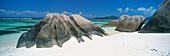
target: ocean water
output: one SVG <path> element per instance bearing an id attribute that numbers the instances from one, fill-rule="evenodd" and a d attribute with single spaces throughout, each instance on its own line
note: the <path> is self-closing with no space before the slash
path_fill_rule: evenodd
<path id="1" fill-rule="evenodd" d="M 8 38 L 8 35 L 10 38 L 10 35 L 12 39 L 13 34 L 15 37 L 16 34 L 21 35 L 22 33 L 27 31 L 31 29 L 35 23 L 41 20 L 42 19 L 4 19 L 0 18 L 0 41 L 2 37 L 3 38 Z M 101 19 L 103 20 L 99 19 L 93 19 L 89 20 L 91 21 L 95 24 L 101 26 L 104 24 L 108 24 L 107 23 L 112 21 L 115 19 Z M 105 27 L 101 27 L 104 29 L 110 29 L 112 28 Z M 145 23 L 146 25 L 147 20 Z M 19 37 L 18 35 L 17 37 Z"/>
<path id="2" fill-rule="evenodd" d="M 8 35 L 16 33 L 22 33 L 27 31 L 31 29 L 35 23 L 41 20 L 42 19 L 2 19 L 1 17 L 0 22 L 0 38 L 4 35 Z M 111 21 L 113 21 L 113 19 L 102 20 L 94 19 L 93 20 L 89 20 L 91 21 L 95 24 L 99 25 L 100 26 L 107 23 Z"/>
<path id="3" fill-rule="evenodd" d="M 17 40 L 15 40 L 20 38 L 18 37 L 20 37 L 22 33 L 26 32 L 32 28 L 36 22 L 40 21 L 42 19 L 15 19 L 17 18 L 13 19 L 4 19 L 0 18 L 0 45 L 4 45 L 5 43 L 10 44 L 7 42 L 17 42 Z M 109 19 L 105 20 L 92 19 L 94 20 L 89 20 L 91 21 L 95 24 L 100 26 L 107 23 L 114 20 Z M 110 28 L 102 28 L 105 29 L 112 29 Z"/>
<path id="4" fill-rule="evenodd" d="M 22 31 L 27 31 L 32 28 L 32 27 L 36 22 L 40 20 L 41 19 L 0 19 L 0 36 L 3 35 L 14 33 L 18 33 Z"/>

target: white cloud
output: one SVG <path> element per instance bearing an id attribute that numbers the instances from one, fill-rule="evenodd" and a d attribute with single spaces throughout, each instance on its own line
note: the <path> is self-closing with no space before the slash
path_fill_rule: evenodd
<path id="1" fill-rule="evenodd" d="M 122 12 L 127 13 L 125 12 L 129 12 L 129 10 L 135 12 L 137 10 L 135 10 L 131 8 L 131 10 L 128 6 L 125 10 L 124 12 L 122 8 L 118 8 L 117 10 L 122 13 Z"/>
<path id="2" fill-rule="evenodd" d="M 6 12 L 8 14 L 12 14 L 17 12 L 14 11 L 10 11 Z"/>
<path id="3" fill-rule="evenodd" d="M 68 11 L 64 11 L 61 13 L 68 15 L 74 14 L 78 14 L 88 18 L 92 18 L 95 17 L 90 14 L 83 14 L 83 12 L 76 13 L 66 12 Z"/>
<path id="4" fill-rule="evenodd" d="M 82 12 L 79 12 L 79 14 L 82 14 Z"/>
<path id="5" fill-rule="evenodd" d="M 24 11 L 22 12 L 31 13 L 38 13 L 36 11 L 32 11 L 26 10 L 28 11 Z"/>
<path id="6" fill-rule="evenodd" d="M 129 8 L 127 7 L 124 12 L 125 13 L 129 11 Z"/>
<path id="7" fill-rule="evenodd" d="M 65 11 L 64 11 L 61 13 L 69 15 L 73 14 L 73 13 Z M 81 12 L 77 13 L 74 14 L 78 14 L 81 15 L 83 13 Z"/>
<path id="8" fill-rule="evenodd" d="M 134 12 L 137 11 L 131 8 L 130 10 Z"/>
<path id="9" fill-rule="evenodd" d="M 153 13 L 157 10 L 153 8 L 155 7 L 144 8 L 146 7 L 140 7 L 136 10 L 132 8 L 126 7 L 128 8 L 124 9 L 124 12 L 122 8 L 118 8 L 117 10 L 122 13 L 122 12 L 126 13 L 130 11 L 128 10 L 135 12 L 140 11 L 144 13 L 146 15 L 153 15 Z"/>
<path id="10" fill-rule="evenodd" d="M 4 9 L 0 9 L 0 12 L 6 12 L 6 10 Z"/>
<path id="11" fill-rule="evenodd" d="M 4 9 L 0 9 L 0 12 L 4 13 L 9 14 L 15 13 L 15 11 L 8 11 Z"/>
<path id="12" fill-rule="evenodd" d="M 143 7 L 141 7 L 136 10 L 138 11 L 143 11 L 147 10 Z"/>
<path id="13" fill-rule="evenodd" d="M 64 14 L 68 14 L 69 13 L 65 11 L 61 12 Z"/>
<path id="14" fill-rule="evenodd" d="M 31 14 L 32 15 L 44 15 L 50 13 L 52 13 L 48 11 L 44 12 L 30 11 L 29 10 L 23 11 L 14 11 L 10 10 L 0 9 L 0 13 L 1 12 L 4 14 L 10 14 L 23 15 Z"/>
<path id="15" fill-rule="evenodd" d="M 31 11 L 27 10 L 29 11 L 24 11 L 22 12 L 30 14 L 34 15 L 39 14 L 37 11 Z M 41 12 L 40 11 L 40 13 L 41 13 Z"/>
<path id="16" fill-rule="evenodd" d="M 153 13 L 157 10 L 155 9 L 152 7 L 151 7 L 147 9 L 143 7 L 140 7 L 140 9 L 139 7 L 137 11 L 142 11 L 144 14 L 149 15 L 153 15 Z"/>
<path id="17" fill-rule="evenodd" d="M 90 14 L 82 14 L 83 17 L 92 18 L 96 17 Z"/>
<path id="18" fill-rule="evenodd" d="M 64 11 L 61 13 L 66 14 L 73 14 L 70 12 Z"/>
<path id="19" fill-rule="evenodd" d="M 42 12 L 34 11 L 27 10 L 23 11 L 16 11 L 10 10 L 0 9 L 0 14 L 2 15 L 6 14 L 7 15 L 14 15 L 25 16 L 29 16 L 27 15 L 32 16 L 40 16 L 45 15 L 52 12 L 47 11 Z M 61 13 L 68 15 L 74 14 L 73 13 L 65 11 L 64 11 Z M 78 12 L 80 13 L 74 13 L 77 14 L 82 15 L 82 12 Z"/>
<path id="20" fill-rule="evenodd" d="M 123 12 L 122 8 L 118 8 L 117 10 L 122 13 Z"/>

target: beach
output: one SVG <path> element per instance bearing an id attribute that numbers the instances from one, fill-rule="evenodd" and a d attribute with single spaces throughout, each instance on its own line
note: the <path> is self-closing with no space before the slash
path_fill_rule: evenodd
<path id="1" fill-rule="evenodd" d="M 0 11 L 0 56 L 170 56 L 170 0 L 133 0 L 129 1 L 125 0 L 68 0 L 70 1 L 64 0 L 17 0 L 19 1 L 11 0 L 0 0 L 0 6 L 1 4 Z"/>
<path id="2" fill-rule="evenodd" d="M 103 28 L 109 35 L 110 36 L 98 37 L 100 36 L 93 35 L 93 40 L 88 39 L 87 37 L 83 37 L 83 39 L 86 41 L 82 43 L 78 43 L 78 41 L 73 37 L 68 41 L 65 43 L 64 44 L 62 48 L 61 48 L 57 46 L 56 45 L 51 48 L 36 48 L 35 46 L 30 48 L 26 48 L 24 47 L 20 48 L 16 48 L 17 41 L 20 35 L 21 34 L 16 34 L 16 38 L 8 41 L 1 42 L 0 51 L 0 56 L 169 56 L 170 54 L 170 48 L 169 42 L 170 44 L 170 37 L 169 39 L 170 34 L 168 33 L 163 33 L 165 34 L 159 33 L 146 33 L 144 34 L 136 32 L 129 32 L 131 33 L 123 32 L 119 32 L 114 30 L 112 30 L 116 28 L 114 27 L 103 27 Z M 9 36 L 7 37 L 11 37 L 13 36 Z M 110 28 L 112 29 L 107 29 Z M 4 37 L 6 37 L 5 35 Z"/>

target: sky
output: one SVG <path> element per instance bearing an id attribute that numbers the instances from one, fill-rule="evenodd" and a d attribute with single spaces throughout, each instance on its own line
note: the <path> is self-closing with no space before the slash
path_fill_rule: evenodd
<path id="1" fill-rule="evenodd" d="M 74 14 L 79 14 L 87 18 L 101 17 L 115 15 L 115 16 L 128 15 L 132 16 L 135 15 L 141 15 L 145 17 L 149 17 L 153 15 L 153 14 L 159 6 L 163 1 L 164 0 L 0 0 L 0 17 L 45 17 L 46 14 L 51 13 L 61 13 L 69 15 Z"/>

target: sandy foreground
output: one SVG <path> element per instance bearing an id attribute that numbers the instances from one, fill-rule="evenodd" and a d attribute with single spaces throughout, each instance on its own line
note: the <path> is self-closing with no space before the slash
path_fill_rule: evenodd
<path id="1" fill-rule="evenodd" d="M 61 48 L 57 46 L 56 45 L 51 48 L 36 48 L 35 46 L 30 48 L 24 48 L 26 47 L 20 48 L 15 48 L 17 43 L 17 41 L 19 37 L 21 34 L 13 34 L 13 36 L 0 36 L 3 37 L 7 37 L 12 38 L 5 41 L 1 39 L 0 40 L 0 56 L 170 56 L 170 33 L 144 33 L 146 34 L 142 33 L 132 32 L 128 33 L 126 32 L 122 32 L 114 31 L 115 28 L 113 27 L 107 27 L 109 28 L 104 28 L 105 30 L 109 35 L 110 36 L 98 37 L 100 36 L 93 35 L 93 40 L 87 39 L 89 38 L 84 37 L 82 38 L 86 41 L 82 43 L 78 43 L 78 41 L 73 37 L 68 41 L 65 43 L 64 44 L 62 48 Z M 16 37 L 17 38 L 12 37 L 15 35 Z M 112 29 L 109 29 L 110 28 Z"/>

